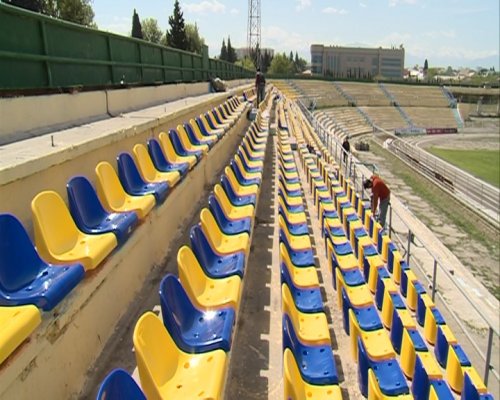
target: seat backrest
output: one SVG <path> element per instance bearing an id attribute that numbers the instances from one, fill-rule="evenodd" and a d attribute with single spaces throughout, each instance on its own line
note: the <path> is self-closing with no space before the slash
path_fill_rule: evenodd
<path id="1" fill-rule="evenodd" d="M 213 264 L 214 260 L 215 262 L 216 255 L 209 242 L 207 238 L 203 232 L 200 225 L 195 225 L 191 228 L 190 235 L 190 241 L 192 250 L 200 265 L 207 267 Z"/>
<path id="2" fill-rule="evenodd" d="M 16 291 L 24 287 L 33 281 L 36 277 L 39 271 L 46 266 L 37 253 L 27 233 L 19 220 L 14 215 L 8 214 L 0 214 L 0 286 L 3 290 L 10 291 Z"/>
<path id="3" fill-rule="evenodd" d="M 158 140 L 154 138 L 148 139 L 148 146 L 149 154 L 154 165 L 156 169 L 160 170 L 166 168 L 170 164 L 167 159 L 163 150 Z"/>
<path id="4" fill-rule="evenodd" d="M 209 241 L 213 248 L 216 249 L 218 248 L 222 241 L 222 233 L 216 222 L 216 221 L 211 212 L 207 208 L 203 208 L 200 213 L 200 220 L 202 229 Z"/>
<path id="5" fill-rule="evenodd" d="M 184 156 L 188 155 L 188 152 L 180 138 L 178 131 L 174 129 L 169 130 L 169 135 L 170 141 L 176 153 L 182 156 Z"/>
<path id="6" fill-rule="evenodd" d="M 117 157 L 118 173 L 123 186 L 127 192 L 133 191 L 134 188 L 140 188 L 146 184 L 141 176 L 137 166 L 134 161 L 132 157 L 129 153 L 122 153 Z"/>
<path id="7" fill-rule="evenodd" d="M 197 295 L 203 292 L 207 282 L 207 278 L 193 252 L 188 246 L 182 246 L 179 250 L 177 256 L 178 270 L 180 281 L 188 294 L 191 300 L 196 303 Z"/>
<path id="8" fill-rule="evenodd" d="M 290 349 L 285 349 L 284 354 L 283 366 L 284 374 L 284 380 L 285 394 L 287 399 L 303 399 L 307 397 L 305 392 L 304 381 L 303 381 L 298 368 L 297 363 Z"/>
<path id="9" fill-rule="evenodd" d="M 37 247 L 42 257 L 51 254 L 60 254 L 70 251 L 77 243 L 79 239 L 80 233 L 66 205 L 60 196 L 55 191 L 43 191 L 36 196 L 32 201 L 31 205 L 33 216 L 34 228 Z"/>
<path id="10" fill-rule="evenodd" d="M 96 166 L 95 170 L 97 177 L 96 184 L 98 196 L 104 205 L 108 210 L 117 209 L 124 205 L 126 198 L 126 194 L 115 170 L 108 162 L 101 162 Z"/>
<path id="11" fill-rule="evenodd" d="M 179 124 L 178 126 L 177 124 L 176 131 L 178 132 L 178 136 L 184 147 L 189 149 L 190 148 L 196 144 L 189 135 L 186 129 L 183 125 Z"/>
<path id="12" fill-rule="evenodd" d="M 182 335 L 182 326 L 188 327 L 192 325 L 192 321 L 199 313 L 193 305 L 188 296 L 184 288 L 178 278 L 172 274 L 167 274 L 162 280 L 160 284 L 159 295 L 163 321 L 170 334 L 180 348 L 183 342 Z"/>
<path id="13" fill-rule="evenodd" d="M 161 146 L 166 158 L 169 162 L 174 162 L 181 154 L 176 152 L 176 151 L 173 144 L 169 134 L 165 133 L 166 132 L 161 132 L 159 135 L 159 139 Z"/>
<path id="14" fill-rule="evenodd" d="M 209 210 L 212 214 L 216 221 L 220 229 L 223 230 L 223 228 L 228 219 L 218 199 L 212 194 L 210 194 L 208 200 L 208 206 Z"/>
<path id="15" fill-rule="evenodd" d="M 205 123 L 206 122 L 211 129 L 217 129 L 214 123 L 210 117 L 208 113 L 206 113 L 202 115 L 202 118 Z"/>
<path id="16" fill-rule="evenodd" d="M 413 377 L 411 389 L 413 395 L 415 399 L 429 399 L 430 383 L 429 377 L 426 371 L 418 354 L 417 353 L 415 364 Z"/>
<path id="17" fill-rule="evenodd" d="M 220 179 L 220 183 L 230 199 L 234 199 L 238 197 L 231 183 L 228 178 L 225 174 L 223 174 Z"/>
<path id="18" fill-rule="evenodd" d="M 116 369 L 109 373 L 101 385 L 96 400 L 146 400 L 146 397 L 140 388 L 131 376 L 124 369 Z"/>
<path id="19" fill-rule="evenodd" d="M 67 192 L 70 211 L 78 226 L 91 228 L 96 226 L 102 222 L 108 215 L 97 196 L 97 194 L 92 185 L 86 177 L 80 176 L 74 176 L 67 184 Z"/>
<path id="20" fill-rule="evenodd" d="M 283 313 L 287 314 L 291 319 L 293 324 L 298 328 L 299 313 L 293 300 L 290 290 L 287 285 L 282 285 L 281 290 L 282 288 L 282 305 Z"/>
<path id="21" fill-rule="evenodd" d="M 156 174 L 157 170 L 156 170 L 149 154 L 146 147 L 142 144 L 136 144 L 133 148 L 134 159 L 143 179 L 147 181 L 154 181 Z"/>
<path id="22" fill-rule="evenodd" d="M 238 187 L 242 186 L 235 173 L 233 169 L 229 167 L 225 167 L 224 172 L 229 181 L 234 189 L 237 190 Z"/>
<path id="23" fill-rule="evenodd" d="M 203 135 L 208 136 L 211 134 L 208 131 L 207 127 L 206 127 L 204 122 L 201 117 L 196 117 L 196 122 L 198 126 L 199 129 Z"/>
<path id="24" fill-rule="evenodd" d="M 139 319 L 136 324 L 133 335 L 133 341 L 142 389 L 148 399 L 162 399 L 159 389 L 162 386 L 174 376 L 177 366 L 179 355 L 179 350 L 160 319 L 156 315 L 151 312 L 145 312 Z"/>
<path id="25" fill-rule="evenodd" d="M 186 132 L 188 139 L 189 137 L 190 142 L 198 145 L 201 144 L 199 139 L 195 134 L 193 129 L 190 123 L 185 123 L 181 126 L 183 126 L 185 132 Z"/>
<path id="26" fill-rule="evenodd" d="M 216 198 L 225 214 L 226 215 L 228 215 L 232 207 L 234 207 L 231 203 L 227 195 L 227 194 L 220 184 L 216 184 L 214 187 L 214 193 Z"/>

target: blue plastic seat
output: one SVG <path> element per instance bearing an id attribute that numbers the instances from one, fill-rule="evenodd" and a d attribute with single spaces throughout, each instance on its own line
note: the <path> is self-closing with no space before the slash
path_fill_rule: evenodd
<path id="1" fill-rule="evenodd" d="M 202 353 L 220 349 L 228 352 L 231 346 L 232 330 L 235 319 L 235 310 L 229 307 L 210 310 L 201 310 L 194 306 L 179 279 L 172 274 L 168 274 L 161 280 L 159 294 L 163 320 L 165 326 L 179 348 L 188 353 Z"/>
<path id="2" fill-rule="evenodd" d="M 200 117 L 196 117 L 195 120 L 203 136 L 209 137 L 213 135 L 213 134 L 209 133 L 207 130 L 205 125 Z M 222 135 L 222 133 L 218 133 L 217 136 L 220 138 Z M 216 131 L 214 131 L 214 133 L 214 135 Z"/>
<path id="3" fill-rule="evenodd" d="M 144 181 L 132 157 L 129 153 L 121 153 L 117 158 L 118 170 L 118 174 L 121 182 L 126 192 L 131 195 L 140 196 L 148 194 L 153 194 L 158 205 L 164 202 L 169 192 L 170 188 L 168 182 L 155 182 L 150 183 Z"/>
<path id="4" fill-rule="evenodd" d="M 436 359 L 440 365 L 444 368 L 446 367 L 449 348 L 449 344 L 447 339 L 443 331 L 439 325 L 437 328 L 436 340 L 434 348 L 434 352 Z"/>
<path id="5" fill-rule="evenodd" d="M 210 149 L 211 148 L 215 145 L 216 141 L 214 140 L 210 140 L 207 138 L 203 141 L 199 140 L 196 136 L 191 125 L 188 123 L 184 123 L 183 126 L 186 132 L 191 143 L 192 143 L 196 145 L 208 145 Z"/>
<path id="6" fill-rule="evenodd" d="M 180 173 L 181 177 L 186 175 L 190 167 L 189 163 L 170 163 L 167 159 L 160 144 L 157 139 L 153 138 L 148 140 L 148 150 L 154 165 L 157 170 L 163 172 L 170 172 L 177 171 Z"/>
<path id="7" fill-rule="evenodd" d="M 289 213 L 298 213 L 305 212 L 305 209 L 303 204 L 298 204 L 294 205 L 289 203 L 287 200 L 287 196 L 283 194 L 283 193 L 280 187 L 278 190 L 278 195 L 281 197 L 286 208 Z"/>
<path id="8" fill-rule="evenodd" d="M 350 335 L 349 320 L 349 310 L 352 309 L 359 325 L 362 331 L 366 332 L 375 330 L 380 329 L 383 327 L 378 313 L 374 306 L 354 307 L 351 302 L 344 287 L 341 292 L 342 300 L 343 324 L 346 334 Z"/>
<path id="9" fill-rule="evenodd" d="M 241 161 L 246 171 L 251 172 L 262 172 L 263 168 L 260 166 L 250 166 L 247 162 L 245 158 L 245 157 L 242 156 L 242 152 L 240 148 L 236 153 L 237 155 Z"/>
<path id="10" fill-rule="evenodd" d="M 101 385 L 97 395 L 96 400 L 146 400 L 146 397 L 140 388 L 128 372 L 122 369 L 115 369 L 108 374 Z"/>
<path id="11" fill-rule="evenodd" d="M 196 225 L 191 228 L 190 237 L 191 247 L 201 266 L 208 276 L 215 279 L 228 277 L 233 275 L 237 275 L 243 278 L 245 263 L 245 256 L 244 252 L 240 252 L 224 255 L 219 254 L 214 251 L 204 233 L 199 225 Z"/>
<path id="12" fill-rule="evenodd" d="M 265 157 L 261 156 L 259 156 L 250 152 L 246 146 L 242 145 L 240 147 L 250 161 L 263 161 Z"/>
<path id="13" fill-rule="evenodd" d="M 56 266 L 46 263 L 40 258 L 22 224 L 16 217 L 10 214 L 0 214 L 0 305 L 7 306 L 27 305 L 32 304 L 46 311 L 50 311 L 84 278 L 85 272 L 84 268 L 81 264 L 61 265 Z"/>
<path id="14" fill-rule="evenodd" d="M 235 160 L 231 160 L 230 165 L 230 167 L 233 171 L 237 179 L 240 184 L 245 186 L 254 185 L 260 185 L 261 181 L 261 179 L 257 177 L 255 178 L 248 179 L 244 177 L 242 172 L 238 166 L 234 161 Z"/>
<path id="15" fill-rule="evenodd" d="M 208 199 L 209 210 L 210 210 L 222 232 L 229 235 L 233 235 L 245 232 L 249 234 L 251 233 L 251 225 L 252 223 L 251 218 L 244 218 L 233 220 L 229 219 L 225 214 L 216 196 L 211 194 Z"/>
<path id="16" fill-rule="evenodd" d="M 402 371 L 396 359 L 389 359 L 381 361 L 376 361 L 369 359 L 360 336 L 357 340 L 358 350 L 358 382 L 361 393 L 366 397 L 368 396 L 368 370 L 372 369 L 375 374 L 380 391 L 386 396 L 392 397 L 407 394 L 409 393 L 409 389 Z"/>
<path id="17" fill-rule="evenodd" d="M 256 205 L 257 198 L 255 194 L 249 195 L 239 196 L 236 192 L 230 181 L 224 173 L 220 180 L 221 185 L 225 191 L 231 203 L 235 206 Z"/>
<path id="18" fill-rule="evenodd" d="M 420 356 L 416 355 L 415 367 L 411 389 L 414 400 L 428 400 L 431 386 L 433 387 L 439 400 L 453 400 L 454 397 L 450 389 L 444 380 L 440 379 L 430 379 L 421 361 Z"/>
<path id="19" fill-rule="evenodd" d="M 298 310 L 305 313 L 309 313 L 324 312 L 323 303 L 319 286 L 315 287 L 301 288 L 296 286 L 291 278 L 290 273 L 285 263 L 281 262 L 281 283 L 287 285 L 292 295 L 295 304 Z"/>
<path id="20" fill-rule="evenodd" d="M 283 349 L 289 348 L 292 352 L 297 362 L 298 367 L 303 380 L 313 385 L 334 385 L 338 384 L 338 376 L 331 347 L 327 345 L 319 345 L 313 346 L 302 343 L 297 336 L 292 322 L 288 314 L 283 314 Z"/>
<path id="21" fill-rule="evenodd" d="M 287 216 L 287 212 L 283 210 L 282 206 L 280 204 L 279 206 L 279 215 L 281 215 L 285 221 L 289 230 L 292 235 L 308 235 L 309 233 L 308 227 L 307 223 L 300 223 L 294 224 L 290 222 Z"/>
<path id="22" fill-rule="evenodd" d="M 289 255 L 292 262 L 296 267 L 306 267 L 315 265 L 313 252 L 312 249 L 296 250 L 292 249 L 284 232 L 280 228 L 279 236 L 280 242 L 284 243 Z"/>
<path id="23" fill-rule="evenodd" d="M 137 225 L 139 220 L 137 215 L 134 211 L 119 213 L 106 211 L 102 205 L 91 183 L 84 176 L 75 176 L 67 184 L 67 189 L 69 208 L 77 226 L 82 231 L 89 234 L 98 234 L 112 232 L 117 238 L 118 245 L 122 245 L 130 236 L 133 230 Z"/>
<path id="24" fill-rule="evenodd" d="M 178 135 L 178 133 L 175 129 L 171 129 L 170 131 L 169 129 L 169 137 L 174 148 L 175 152 L 181 156 L 195 156 L 198 160 L 202 157 L 203 153 L 201 150 L 189 150 L 184 147 Z"/>
<path id="25" fill-rule="evenodd" d="M 461 396 L 461 400 L 494 400 L 494 396 L 489 393 L 480 393 L 474 385 L 472 380 L 466 371 L 464 374 L 464 384 Z"/>

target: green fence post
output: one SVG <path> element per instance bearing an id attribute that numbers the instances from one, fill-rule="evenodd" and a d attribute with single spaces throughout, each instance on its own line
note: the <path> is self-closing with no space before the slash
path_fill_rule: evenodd
<path id="1" fill-rule="evenodd" d="M 110 76 L 111 84 L 114 84 L 115 82 L 114 72 L 113 59 L 112 47 L 111 42 L 111 38 L 110 36 L 106 36 L 107 45 L 108 51 L 108 59 L 110 63 L 109 66 Z"/>
<path id="2" fill-rule="evenodd" d="M 40 24 L 41 36 L 42 34 L 43 48 L 44 54 L 47 58 L 48 57 L 50 56 L 49 51 L 46 32 L 45 24 L 45 20 L 39 20 Z M 52 87 L 52 82 L 53 82 L 50 62 L 49 60 L 45 60 L 44 62 L 46 70 L 47 75 L 48 87 Z"/>

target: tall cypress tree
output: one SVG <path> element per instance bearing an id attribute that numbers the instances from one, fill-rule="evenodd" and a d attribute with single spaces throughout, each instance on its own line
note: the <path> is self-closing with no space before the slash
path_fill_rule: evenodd
<path id="1" fill-rule="evenodd" d="M 223 39 L 222 46 L 221 45 L 220 57 L 219 55 L 220 60 L 228 61 L 228 50 L 225 43 L 225 39 Z"/>
<path id="2" fill-rule="evenodd" d="M 166 34 L 168 46 L 179 49 L 184 50 L 188 50 L 188 42 L 183 14 L 180 8 L 179 1 L 175 0 L 174 7 L 173 15 L 169 16 L 169 20 L 170 30 L 167 30 Z"/>
<path id="3" fill-rule="evenodd" d="M 40 0 L 9 0 L 5 2 L 11 5 L 35 12 L 41 12 L 41 7 Z"/>
<path id="4" fill-rule="evenodd" d="M 233 63 L 237 61 L 237 57 L 235 49 L 232 47 L 230 37 L 228 37 L 227 48 L 227 61 L 231 63 Z"/>
<path id="5" fill-rule="evenodd" d="M 138 13 L 137 14 L 136 9 L 135 8 L 133 14 L 132 27 L 132 31 L 131 36 L 135 38 L 142 39 L 143 39 L 142 27 L 141 24 Z"/>

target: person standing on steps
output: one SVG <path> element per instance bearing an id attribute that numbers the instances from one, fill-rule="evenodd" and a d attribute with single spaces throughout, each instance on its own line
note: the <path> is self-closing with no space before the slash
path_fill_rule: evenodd
<path id="1" fill-rule="evenodd" d="M 342 148 L 344 149 L 343 156 L 343 160 L 345 165 L 347 162 L 348 156 L 350 152 L 350 147 L 349 138 L 350 137 L 346 136 L 342 144 Z"/>
<path id="2" fill-rule="evenodd" d="M 372 215 L 375 216 L 376 214 L 377 208 L 379 205 L 379 215 L 378 220 L 382 227 L 385 227 L 386 218 L 388 207 L 390 200 L 390 190 L 382 179 L 378 175 L 374 175 L 370 178 L 365 180 L 362 186 L 366 189 L 371 189 L 372 193 L 371 206 Z"/>
<path id="3" fill-rule="evenodd" d="M 257 68 L 257 70 L 255 82 L 255 88 L 257 95 L 257 108 L 260 104 L 260 102 L 264 101 L 265 93 L 265 88 L 266 82 L 264 74 L 261 72 L 260 68 Z"/>

